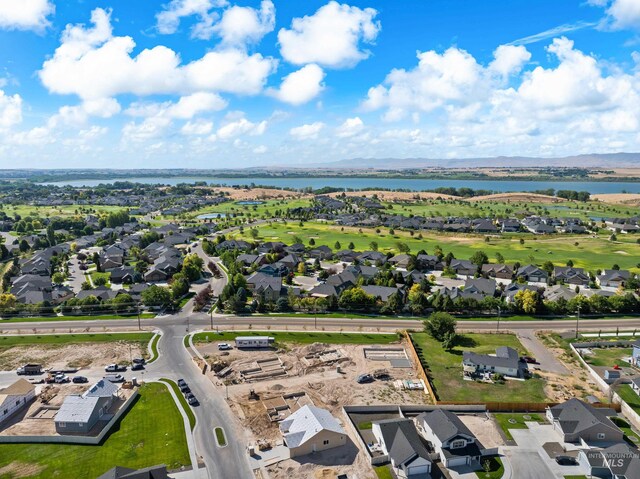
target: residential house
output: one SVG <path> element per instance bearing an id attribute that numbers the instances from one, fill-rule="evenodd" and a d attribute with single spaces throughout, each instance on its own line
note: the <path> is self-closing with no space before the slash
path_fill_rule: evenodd
<path id="1" fill-rule="evenodd" d="M 582 441 L 586 443 L 605 443 L 624 442 L 624 433 L 607 417 L 615 415 L 614 411 L 604 408 L 597 408 L 578 399 L 573 398 L 561 404 L 547 408 L 546 414 L 547 418 L 557 432 L 561 435 L 564 442 L 573 443 L 578 443 Z"/>
<path id="2" fill-rule="evenodd" d="M 489 296 L 494 296 L 496 291 L 496 282 L 494 279 L 478 278 L 468 278 L 465 280 L 464 291 L 466 293 L 473 293 L 481 295 L 482 297 Z"/>
<path id="3" fill-rule="evenodd" d="M 517 293 L 521 291 L 527 291 L 538 292 L 538 286 L 520 283 L 515 282 L 510 284 L 505 287 L 504 292 L 505 302 L 509 303 L 513 302 Z"/>
<path id="4" fill-rule="evenodd" d="M 434 271 L 435 270 L 443 270 L 444 266 L 439 257 L 434 255 L 418 254 L 416 258 L 417 259 L 418 267 L 422 270 Z"/>
<path id="5" fill-rule="evenodd" d="M 639 395 L 640 395 L 640 376 L 632 379 L 631 380 L 630 386 L 635 393 Z"/>
<path id="6" fill-rule="evenodd" d="M 398 268 L 402 268 L 405 269 L 408 267 L 409 263 L 412 259 L 410 255 L 406 254 L 399 254 L 394 256 L 388 260 L 391 264 Z"/>
<path id="7" fill-rule="evenodd" d="M 574 298 L 577 294 L 573 288 L 568 287 L 564 285 L 554 285 L 545 289 L 543 296 L 545 300 L 553 302 L 557 301 L 561 298 L 568 301 Z"/>
<path id="8" fill-rule="evenodd" d="M 527 282 L 540 283 L 547 283 L 548 279 L 548 273 L 544 270 L 532 264 L 528 264 L 530 265 L 523 266 L 519 268 L 516 274 L 517 278 L 524 278 Z"/>
<path id="9" fill-rule="evenodd" d="M 88 434 L 99 421 L 108 421 L 113 416 L 109 412 L 111 408 L 118 396 L 118 385 L 103 379 L 92 386 L 83 394 L 79 396 L 75 395 L 67 396 L 58 411 L 54 419 L 56 431 L 60 434 Z"/>
<path id="10" fill-rule="evenodd" d="M 466 260 L 452 259 L 449 265 L 449 268 L 459 275 L 468 276 L 472 276 L 476 274 L 478 270 L 478 266 L 470 261 Z"/>
<path id="11" fill-rule="evenodd" d="M 35 398 L 35 386 L 23 378 L 20 378 L 12 384 L 4 388 L 0 389 L 0 424 L 23 408 Z"/>
<path id="12" fill-rule="evenodd" d="M 579 450 L 578 459 L 579 463 L 590 477 L 618 479 L 629 479 L 640 478 L 640 455 L 637 449 L 625 443 L 619 443 L 603 449 L 595 448 L 587 448 Z"/>
<path id="13" fill-rule="evenodd" d="M 566 267 L 554 267 L 554 276 L 556 280 L 564 283 L 569 284 L 581 286 L 588 286 L 590 281 L 589 275 L 585 273 L 582 268 Z"/>
<path id="14" fill-rule="evenodd" d="M 120 267 L 107 270 L 105 271 L 110 274 L 110 280 L 112 283 L 121 284 L 121 283 L 130 284 L 134 282 L 135 271 L 134 268 L 127 266 L 120 266 Z"/>
<path id="15" fill-rule="evenodd" d="M 361 288 L 368 294 L 375 297 L 380 298 L 383 302 L 387 302 L 390 296 L 396 293 L 399 293 L 399 289 L 395 287 L 389 287 L 373 285 L 366 285 Z"/>
<path id="16" fill-rule="evenodd" d="M 96 479 L 167 479 L 168 477 L 167 465 L 157 465 L 141 469 L 132 469 L 120 466 L 116 466 L 100 476 Z"/>
<path id="17" fill-rule="evenodd" d="M 503 264 L 483 264 L 481 270 L 482 274 L 492 278 L 506 279 L 511 280 L 514 272 L 513 267 Z"/>
<path id="18" fill-rule="evenodd" d="M 280 430 L 283 435 L 284 443 L 288 447 L 292 458 L 343 446 L 347 443 L 347 434 L 338 421 L 329 411 L 313 406 L 305 405 L 292 414 L 286 419 L 280 422 Z"/>
<path id="19" fill-rule="evenodd" d="M 596 282 L 599 286 L 604 287 L 623 288 L 628 280 L 632 278 L 631 272 L 627 270 L 613 270 L 605 269 L 600 275 L 596 276 Z"/>
<path id="20" fill-rule="evenodd" d="M 333 253 L 330 247 L 325 245 L 321 245 L 309 251 L 308 254 L 310 258 L 321 260 L 328 260 L 333 257 Z"/>
<path id="21" fill-rule="evenodd" d="M 282 278 L 268 275 L 260 272 L 256 272 L 247 279 L 247 285 L 250 290 L 253 291 L 255 295 L 262 295 L 266 301 L 275 302 L 282 295 L 283 291 Z M 284 292 L 286 295 L 286 288 Z"/>
<path id="22" fill-rule="evenodd" d="M 640 366 L 640 340 L 636 340 L 632 345 L 632 356 L 631 360 L 632 364 L 637 365 L 635 366 Z"/>
<path id="23" fill-rule="evenodd" d="M 480 354 L 469 351 L 463 351 L 463 369 L 465 374 L 482 374 L 486 373 L 495 374 L 499 374 L 512 377 L 523 377 L 527 368 L 526 363 L 522 362 L 519 357 L 518 352 L 512 348 L 503 346 L 496 349 L 496 355 Z"/>
<path id="24" fill-rule="evenodd" d="M 90 296 L 94 296 L 96 298 L 101 301 L 105 301 L 113 299 L 120 293 L 104 286 L 101 286 L 96 288 L 87 290 L 82 290 L 77 293 L 76 298 L 80 300 L 84 299 Z"/>
<path id="25" fill-rule="evenodd" d="M 445 409 L 436 409 L 436 410 L 418 415 L 415 419 L 418 430 L 432 444 L 434 449 L 438 453 L 443 464 L 448 468 L 459 466 L 480 466 L 480 459 L 482 455 L 483 447 L 474 435 L 454 413 Z"/>
<path id="26" fill-rule="evenodd" d="M 372 433 L 376 441 L 374 447 L 389 460 L 396 476 L 400 479 L 429 479 L 430 477 L 432 463 L 428 452 L 416 429 L 414 422 L 410 419 L 387 419 L 389 420 L 376 421 L 372 423 Z"/>
<path id="27" fill-rule="evenodd" d="M 377 264 L 378 263 L 382 264 L 386 263 L 387 259 L 386 255 L 380 252 L 376 251 L 365 251 L 357 256 L 357 260 L 361 262 L 369 262 L 373 264 Z"/>

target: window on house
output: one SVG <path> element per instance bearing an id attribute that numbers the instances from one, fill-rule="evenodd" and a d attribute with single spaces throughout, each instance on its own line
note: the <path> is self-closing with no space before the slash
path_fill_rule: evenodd
<path id="1" fill-rule="evenodd" d="M 64 428 L 66 427 L 66 423 L 64 422 L 60 422 L 58 423 L 59 427 Z"/>
<path id="2" fill-rule="evenodd" d="M 454 449 L 461 448 L 465 447 L 466 443 L 466 441 L 464 440 L 456 440 L 451 443 L 451 448 Z"/>
<path id="3" fill-rule="evenodd" d="M 324 440 L 323 443 L 323 445 L 327 445 L 329 444 L 329 440 Z"/>
<path id="4" fill-rule="evenodd" d="M 597 435 L 597 439 L 605 439 L 606 436 L 605 433 L 598 433 Z"/>

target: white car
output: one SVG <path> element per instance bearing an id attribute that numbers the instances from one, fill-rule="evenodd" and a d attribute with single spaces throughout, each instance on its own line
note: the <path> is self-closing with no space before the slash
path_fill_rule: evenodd
<path id="1" fill-rule="evenodd" d="M 233 348 L 227 343 L 219 343 L 218 345 L 218 349 L 221 351 L 231 350 Z"/>
<path id="2" fill-rule="evenodd" d="M 124 381 L 124 377 L 122 375 L 118 374 L 108 374 L 104 376 L 104 379 L 110 382 L 115 383 L 123 382 Z"/>

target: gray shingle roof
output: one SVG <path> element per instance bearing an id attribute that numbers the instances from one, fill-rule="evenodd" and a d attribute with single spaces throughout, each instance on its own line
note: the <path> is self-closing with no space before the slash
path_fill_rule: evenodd
<path id="1" fill-rule="evenodd" d="M 412 462 L 417 458 L 430 463 L 428 452 L 418 434 L 412 419 L 388 419 L 390 420 L 377 421 L 375 424 L 379 425 L 381 434 L 385 445 L 389 454 L 390 458 L 397 467 L 402 467 Z"/>
<path id="2" fill-rule="evenodd" d="M 456 415 L 450 411 L 443 409 L 436 409 L 436 410 L 420 414 L 417 419 L 427 424 L 437 438 L 443 443 L 459 435 L 464 435 L 469 437 L 476 438 L 473 434 Z"/>
<path id="3" fill-rule="evenodd" d="M 289 448 L 297 447 L 303 444 L 320 432 L 324 430 L 332 431 L 337 434 L 346 434 L 344 430 L 337 420 L 333 417 L 329 411 L 313 406 L 305 405 L 286 419 L 280 423 L 280 428 L 283 433 L 286 443 Z"/>
<path id="4" fill-rule="evenodd" d="M 92 414 L 100 398 L 96 397 L 71 396 L 67 396 L 55 417 L 55 422 L 65 422 L 76 423 L 80 422 L 85 423 L 89 422 Z"/>

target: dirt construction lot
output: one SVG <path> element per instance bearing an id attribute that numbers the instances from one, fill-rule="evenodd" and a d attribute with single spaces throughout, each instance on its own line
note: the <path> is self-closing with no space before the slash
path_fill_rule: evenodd
<path id="1" fill-rule="evenodd" d="M 317 343 L 283 349 L 242 350 L 234 349 L 226 353 L 218 351 L 217 342 L 197 345 L 202 355 L 217 369 L 228 366 L 232 370 L 217 381 L 228 386 L 228 402 L 254 440 L 265 439 L 273 446 L 283 442 L 277 423 L 307 403 L 328 410 L 344 424 L 346 420 L 342 413 L 342 406 L 352 404 L 364 405 L 389 404 L 423 404 L 431 402 L 423 390 L 401 390 L 396 388 L 395 383 L 400 380 L 417 380 L 414 363 L 407 368 L 393 368 L 388 361 L 367 360 L 363 350 L 377 347 L 373 345 L 334 345 Z M 371 470 L 362 453 L 358 454 L 358 448 L 353 444 L 338 455 L 336 451 L 326 456 L 319 454 L 284 461 L 268 469 L 272 478 L 292 477 L 292 470 L 299 477 L 312 478 L 320 465 L 337 472 L 347 473 L 349 477 L 366 478 Z M 365 384 L 358 384 L 355 379 L 361 374 L 383 370 L 388 373 L 388 377 Z M 404 344 L 397 343 L 392 345 L 381 345 L 380 348 L 403 348 Z M 266 379 L 255 379 L 256 375 L 266 374 Z M 258 398 L 249 399 L 252 390 L 257 394 Z"/>
<path id="2" fill-rule="evenodd" d="M 13 370 L 26 363 L 34 363 L 41 364 L 46 368 L 58 369 L 71 368 L 88 368 L 94 366 L 104 366 L 111 363 L 125 363 L 130 361 L 130 343 L 131 345 L 131 357 L 138 357 L 147 352 L 137 343 L 111 342 L 113 343 L 89 343 L 62 345 L 53 345 L 49 344 L 17 346 L 6 348 L 0 348 L 0 370 L 8 371 Z"/>

